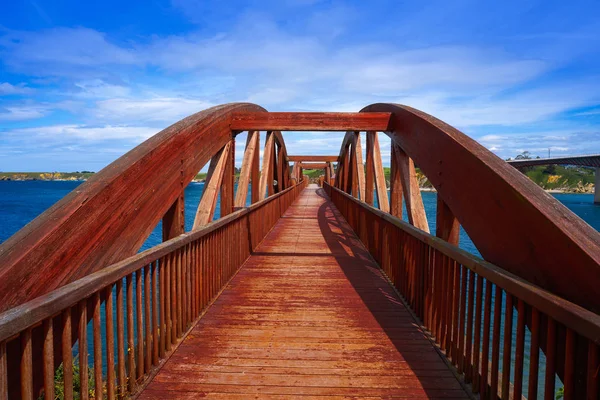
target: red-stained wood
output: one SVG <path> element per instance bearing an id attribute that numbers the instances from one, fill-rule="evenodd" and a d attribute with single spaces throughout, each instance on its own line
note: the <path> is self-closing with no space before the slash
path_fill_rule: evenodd
<path id="1" fill-rule="evenodd" d="M 204 189 L 202 195 L 197 211 L 192 229 L 196 229 L 205 225 L 212 221 L 217 201 L 219 190 L 222 184 L 225 173 L 227 169 L 228 159 L 230 152 L 231 142 L 228 142 L 211 160 L 205 183 Z"/>
<path id="2" fill-rule="evenodd" d="M 174 238 L 185 232 L 185 216 L 184 211 L 185 209 L 184 194 L 183 189 L 180 194 L 162 218 L 162 237 L 164 241 Z"/>
<path id="3" fill-rule="evenodd" d="M 332 155 L 328 156 L 316 155 L 290 155 L 287 157 L 290 162 L 335 162 L 338 160 L 338 156 Z"/>
<path id="4" fill-rule="evenodd" d="M 365 197 L 365 202 L 370 205 L 374 205 L 374 197 L 375 183 L 373 163 L 373 151 L 374 143 L 373 145 L 374 135 L 371 133 L 367 132 L 366 137 L 366 156 Z"/>
<path id="5" fill-rule="evenodd" d="M 309 170 L 325 169 L 326 168 L 328 164 L 325 162 L 298 162 L 298 165 L 304 169 Z"/>
<path id="6" fill-rule="evenodd" d="M 403 192 L 400 167 L 398 163 L 400 158 L 399 154 L 394 154 L 402 150 L 393 142 L 391 144 L 391 155 L 390 160 L 391 164 L 390 173 L 390 214 L 399 218 L 402 218 L 403 208 Z M 371 172 L 371 183 L 366 185 L 371 187 L 371 194 L 366 197 L 372 201 L 370 202 L 366 201 L 371 205 L 373 204 L 372 200 L 373 196 L 372 192 L 373 180 L 373 173 Z M 373 170 L 367 169 L 367 174 Z"/>
<path id="7" fill-rule="evenodd" d="M 265 145 L 263 153 L 263 158 L 261 174 L 260 178 L 259 195 L 260 200 L 264 199 L 267 195 L 267 191 L 269 191 L 269 187 L 272 187 L 272 167 L 273 159 L 272 155 L 274 151 L 275 142 L 275 138 L 273 132 L 267 132 L 266 136 Z"/>
<path id="8" fill-rule="evenodd" d="M 353 148 L 353 159 L 354 161 L 353 170 L 355 173 L 357 180 L 356 184 L 357 186 L 358 194 L 361 201 L 365 201 L 365 171 L 362 154 L 362 150 L 360 134 L 359 132 L 353 132 L 352 144 Z"/>
<path id="9" fill-rule="evenodd" d="M 411 224 L 424 231 L 429 233 L 429 228 L 418 181 L 413 161 L 404 151 L 400 146 L 396 145 L 393 155 L 399 168 L 408 219 Z"/>
<path id="10" fill-rule="evenodd" d="M 460 224 L 447 205 L 440 196 L 437 197 L 436 220 L 436 236 L 454 245 L 458 245 L 460 232 Z"/>
<path id="11" fill-rule="evenodd" d="M 254 171 L 258 171 L 257 155 L 259 154 L 259 143 L 260 135 L 258 131 L 250 131 L 248 133 L 245 150 L 241 167 L 235 201 L 235 207 L 244 207 L 246 203 L 248 187 L 251 181 L 254 189 L 252 195 L 254 196 L 254 190 L 258 196 L 257 184 L 258 186 L 258 181 L 254 179 Z M 253 197 L 252 202 L 256 202 Z"/>
<path id="12" fill-rule="evenodd" d="M 295 131 L 364 131 L 368 130 L 381 131 L 389 130 L 390 114 L 385 112 L 381 113 L 346 113 L 302 112 L 237 112 L 233 114 L 231 122 L 231 130 L 235 131 L 258 130 Z"/>
<path id="13" fill-rule="evenodd" d="M 484 258 L 492 263 L 558 295 L 593 311 L 600 312 L 600 234 L 521 173 L 478 143 L 461 132 L 430 115 L 407 106 L 392 104 L 375 104 L 364 108 L 362 112 L 392 112 L 391 128 L 387 133 L 416 163 L 455 215 Z M 570 265 L 569 273 L 570 279 L 564 279 L 564 265 Z M 466 194 L 477 190 L 477 202 Z M 498 246 L 498 237 L 503 237 L 502 246 Z M 528 227 L 515 230 L 515 226 Z"/>
<path id="14" fill-rule="evenodd" d="M 180 396 L 185 389 L 187 397 L 254 398 L 290 398 L 300 396 L 318 396 L 366 398 L 401 395 L 413 398 L 439 397 L 468 398 L 461 386 L 409 313 L 343 218 L 330 201 L 317 193 L 318 188 L 308 187 L 278 222 L 211 307 L 141 394 L 139 399 Z M 330 295 L 338 300 L 332 303 Z"/>
<path id="15" fill-rule="evenodd" d="M 262 111 L 260 106 L 244 103 L 219 106 L 197 113 L 169 127 L 129 152 L 92 177 L 2 244 L 0 248 L 0 312 L 13 307 L 135 254 L 160 220 L 200 169 L 231 139 L 230 120 L 232 111 Z"/>
<path id="16" fill-rule="evenodd" d="M 379 209 L 385 212 L 389 212 L 390 208 L 388 195 L 381 155 L 377 132 L 367 132 L 367 136 L 371 136 L 369 143 L 370 147 L 367 148 L 367 152 L 371 154 L 371 164 L 366 168 L 372 168 L 372 172 L 374 179 Z"/>
<path id="17" fill-rule="evenodd" d="M 225 162 L 222 181 L 220 187 L 220 216 L 222 217 L 232 213 L 234 210 L 234 197 L 235 165 L 234 167 L 235 159 L 235 138 L 230 143 L 227 156 Z"/>

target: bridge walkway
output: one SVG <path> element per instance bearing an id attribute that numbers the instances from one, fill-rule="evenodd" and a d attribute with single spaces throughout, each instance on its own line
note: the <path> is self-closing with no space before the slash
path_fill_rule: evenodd
<path id="1" fill-rule="evenodd" d="M 469 398 L 460 383 L 405 307 L 349 226 L 320 188 L 308 186 L 280 220 L 140 395 L 139 399 L 194 398 L 242 399 L 255 398 L 279 399 L 300 398 L 321 398 L 325 399 L 398 397 L 413 398 Z"/>

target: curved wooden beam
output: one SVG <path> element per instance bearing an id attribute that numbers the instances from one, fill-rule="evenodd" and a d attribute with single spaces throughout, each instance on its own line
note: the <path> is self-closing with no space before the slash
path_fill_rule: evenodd
<path id="1" fill-rule="evenodd" d="M 449 125 L 425 113 L 407 106 L 392 104 L 374 104 L 364 108 L 361 112 L 391 112 L 390 131 L 386 132 L 414 161 L 429 179 L 451 211 L 469 235 L 485 259 L 550 291 L 595 312 L 600 312 L 600 234 L 517 170 L 499 158 L 475 141 Z"/>
<path id="2" fill-rule="evenodd" d="M 0 312 L 41 295 L 136 253 L 153 229 L 179 196 L 185 187 L 218 150 L 231 140 L 230 120 L 233 112 L 265 112 L 264 108 L 248 103 L 238 103 L 214 107 L 186 118 L 160 132 L 103 169 L 19 231 L 0 246 Z"/>

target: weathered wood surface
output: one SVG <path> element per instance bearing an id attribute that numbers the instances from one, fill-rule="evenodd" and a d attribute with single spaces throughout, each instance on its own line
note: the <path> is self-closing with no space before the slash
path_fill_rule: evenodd
<path id="1" fill-rule="evenodd" d="M 287 157 L 289 161 L 294 162 L 335 162 L 338 160 L 338 156 L 334 155 L 325 156 L 319 155 L 291 155 Z"/>
<path id="2" fill-rule="evenodd" d="M 430 115 L 407 106 L 392 104 L 375 104 L 364 108 L 362 112 L 392 112 L 391 129 L 386 133 L 400 146 L 428 178 L 451 211 L 456 217 L 485 259 L 538 285 L 556 294 L 596 312 L 600 312 L 600 234 L 521 173 L 475 141 L 456 129 Z M 565 279 L 565 268 L 568 268 L 569 279 Z"/>
<path id="3" fill-rule="evenodd" d="M 265 111 L 261 107 L 246 103 L 221 105 L 192 115 L 167 128 L 132 150 L 92 177 L 2 244 L 0 248 L 0 312 L 16 306 L 136 253 L 150 233 L 180 195 L 185 187 L 218 150 L 231 140 L 230 120 L 232 111 Z"/>
<path id="4" fill-rule="evenodd" d="M 468 398 L 459 383 L 413 319 L 353 232 L 321 190 L 313 186 L 305 190 L 269 234 L 233 280 L 142 393 L 139 399 L 188 398 L 290 398 L 296 396 L 308 396 L 312 398 L 363 398 L 400 395 L 412 398 Z"/>
<path id="5" fill-rule="evenodd" d="M 385 112 L 379 113 L 347 113 L 325 112 L 241 112 L 233 115 L 231 122 L 231 130 L 236 131 L 254 130 L 301 131 L 312 131 L 316 130 L 331 131 L 363 131 L 367 130 L 382 131 L 387 131 L 389 128 L 390 114 Z"/>

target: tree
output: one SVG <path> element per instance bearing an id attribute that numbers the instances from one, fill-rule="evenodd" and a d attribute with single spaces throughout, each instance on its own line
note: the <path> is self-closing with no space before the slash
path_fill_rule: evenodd
<path id="1" fill-rule="evenodd" d="M 530 152 L 528 151 L 523 151 L 523 152 L 515 157 L 516 160 L 530 159 L 532 158 Z"/>

